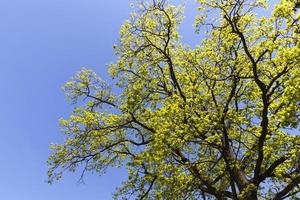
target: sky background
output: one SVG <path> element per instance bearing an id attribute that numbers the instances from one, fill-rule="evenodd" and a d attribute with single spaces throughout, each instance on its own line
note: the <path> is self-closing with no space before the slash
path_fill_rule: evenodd
<path id="1" fill-rule="evenodd" d="M 125 170 L 112 169 L 106 174 L 100 177 L 96 174 L 85 174 L 85 185 L 77 182 L 80 175 L 76 173 L 66 173 L 62 180 L 50 185 L 46 183 L 47 158 L 50 153 L 49 146 L 51 142 L 58 143 L 64 138 L 59 129 L 58 122 L 59 117 L 68 117 L 73 107 L 66 100 L 60 87 L 83 67 L 93 68 L 103 79 L 107 78 L 106 65 L 116 60 L 112 48 L 113 44 L 117 42 L 120 25 L 129 17 L 131 1 L 126 0 L 0 0 L 0 90 L 1 94 L 0 101 L 0 156 L 0 200 L 109 200 L 115 188 L 126 178 Z M 196 11 L 193 0 L 187 0 L 186 19 L 180 31 L 184 35 L 183 40 L 193 45 L 199 40 L 199 36 L 194 35 L 192 26 L 193 22 L 193 17 Z"/>

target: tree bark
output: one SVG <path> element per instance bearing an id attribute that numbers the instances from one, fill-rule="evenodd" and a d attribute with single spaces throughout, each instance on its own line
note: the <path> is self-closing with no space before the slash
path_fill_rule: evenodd
<path id="1" fill-rule="evenodd" d="M 257 200 L 258 199 L 257 196 L 257 189 L 253 189 L 255 190 L 252 190 L 245 194 L 244 200 Z"/>

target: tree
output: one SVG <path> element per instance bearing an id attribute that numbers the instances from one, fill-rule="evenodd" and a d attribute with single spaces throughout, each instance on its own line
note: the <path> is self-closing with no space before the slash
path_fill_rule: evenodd
<path id="1" fill-rule="evenodd" d="M 241 199 L 245 200 L 266 199 L 299 199 L 300 183 L 300 139 L 299 135 L 300 107 L 300 75 L 299 12 L 295 10 L 298 0 L 281 0 L 274 8 L 264 0 L 198 0 L 199 13 L 195 21 L 196 32 L 206 33 L 199 45 L 193 48 L 181 42 L 181 38 L 177 30 L 183 18 L 183 7 L 170 5 L 166 1 L 140 2 L 131 17 L 121 28 L 119 43 L 114 47 L 118 58 L 117 63 L 110 66 L 109 74 L 117 80 L 117 85 L 122 91 L 118 94 L 114 94 L 113 86 L 106 83 L 89 69 L 82 69 L 64 88 L 70 100 L 75 103 L 80 99 L 84 99 L 84 103 L 75 108 L 69 119 L 62 119 L 60 123 L 67 138 L 64 144 L 52 145 L 53 152 L 49 159 L 49 181 L 60 178 L 64 170 L 76 170 L 79 166 L 83 166 L 83 172 L 88 171 L 104 172 L 109 166 L 125 166 L 128 170 L 128 178 L 116 192 L 115 198 L 160 199 Z M 269 16 L 262 16 L 262 12 L 271 13 Z"/>

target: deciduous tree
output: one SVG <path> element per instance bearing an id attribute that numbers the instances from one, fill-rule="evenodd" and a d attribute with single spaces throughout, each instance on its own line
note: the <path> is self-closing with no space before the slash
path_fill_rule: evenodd
<path id="1" fill-rule="evenodd" d="M 115 198 L 160 199 L 240 199 L 246 200 L 265 199 L 299 199 L 300 183 L 300 139 L 299 135 L 300 105 L 300 71 L 299 16 L 297 0 L 280 0 L 275 6 L 264 0 L 198 0 L 199 13 L 195 21 L 196 32 L 205 34 L 197 47 L 193 48 L 183 43 L 178 28 L 183 19 L 183 8 L 161 1 L 139 2 L 131 15 L 131 19 L 125 22 L 120 31 L 120 41 L 114 48 L 118 58 L 117 63 L 110 65 L 109 74 L 118 81 L 116 85 L 106 83 L 93 72 L 87 69 L 80 70 L 64 88 L 70 100 L 75 103 L 83 100 L 68 119 L 62 119 L 60 123 L 66 136 L 65 144 L 52 145 L 53 152 L 49 159 L 49 180 L 60 178 L 63 171 L 81 169 L 100 173 L 112 166 L 125 166 L 128 170 L 128 178 L 116 192 Z"/>

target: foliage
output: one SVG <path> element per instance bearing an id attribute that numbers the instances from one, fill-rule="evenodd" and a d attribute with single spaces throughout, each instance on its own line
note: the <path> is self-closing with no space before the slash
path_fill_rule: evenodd
<path id="1" fill-rule="evenodd" d="M 198 0 L 199 13 L 195 21 L 196 32 L 207 33 L 197 47 L 193 48 L 182 43 L 178 28 L 183 19 L 183 8 L 161 1 L 139 2 L 130 20 L 126 21 L 120 31 L 120 43 L 114 46 L 118 59 L 117 63 L 110 66 L 109 73 L 115 79 L 122 92 L 117 94 L 91 70 L 82 69 L 64 88 L 70 100 L 76 103 L 78 99 L 84 98 L 85 104 L 75 108 L 69 119 L 61 119 L 61 125 L 67 138 L 64 144 L 52 145 L 53 152 L 49 159 L 49 181 L 59 178 L 64 170 L 76 170 L 79 166 L 83 166 L 83 172 L 90 171 L 104 172 L 108 166 L 127 166 L 129 177 L 116 192 L 115 198 L 160 199 L 286 199 L 299 199 L 300 168 L 300 139 L 299 135 L 300 107 L 300 74 L 299 13 L 296 8 L 297 0 L 281 0 L 275 7 L 264 0 Z M 258 13 L 273 11 L 268 17 Z"/>

